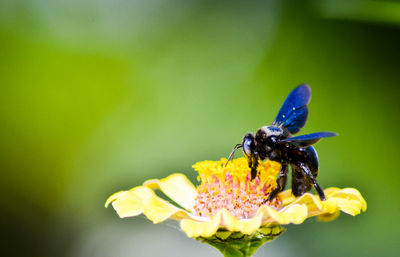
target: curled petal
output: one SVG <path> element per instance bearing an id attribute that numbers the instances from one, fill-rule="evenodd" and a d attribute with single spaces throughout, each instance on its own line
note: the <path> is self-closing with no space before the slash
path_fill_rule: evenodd
<path id="1" fill-rule="evenodd" d="M 190 216 L 187 212 L 182 209 L 178 208 L 174 206 L 168 202 L 158 197 L 150 188 L 143 186 L 139 186 L 127 191 L 120 192 L 111 196 L 107 202 L 108 204 L 112 202 L 113 207 L 121 218 L 130 217 L 139 215 L 143 213 L 146 217 L 154 223 L 158 223 L 163 221 L 169 218 L 177 219 L 181 219 Z"/>
<path id="2" fill-rule="evenodd" d="M 361 209 L 364 213 L 365 212 L 367 208 L 367 204 L 365 200 L 362 196 L 359 191 L 353 188 L 345 188 L 343 189 L 338 191 L 333 194 L 332 193 L 332 198 L 340 198 L 344 200 L 347 200 L 352 203 L 359 208 L 354 208 L 350 207 L 348 203 L 343 204 L 343 202 L 338 204 L 344 212 L 354 216 L 355 215 L 359 214 Z"/>
<path id="3" fill-rule="evenodd" d="M 290 204 L 296 200 L 296 197 L 292 194 L 291 189 L 283 191 L 279 194 L 280 198 L 282 201 L 282 206 L 285 206 Z"/>
<path id="4" fill-rule="evenodd" d="M 250 219 L 243 219 L 239 220 L 234 216 L 229 213 L 226 209 L 223 209 L 222 212 L 223 222 L 223 226 L 230 231 L 239 232 L 243 233 L 248 235 L 258 230 L 260 227 L 262 223 L 263 214 L 259 213 L 254 217 Z"/>
<path id="5" fill-rule="evenodd" d="M 263 213 L 264 224 L 269 223 L 287 224 L 291 223 L 298 224 L 302 223 L 307 217 L 308 215 L 307 206 L 304 204 L 293 204 L 289 206 L 279 211 L 278 211 L 269 206 L 265 205 L 261 206 L 259 210 L 258 211 L 259 213 Z"/>
<path id="6" fill-rule="evenodd" d="M 330 197 L 331 196 L 342 189 L 335 187 L 331 187 L 326 189 L 325 188 L 324 192 L 326 196 L 326 197 Z"/>
<path id="7" fill-rule="evenodd" d="M 307 208 L 308 216 L 312 216 L 313 212 L 317 213 L 323 211 L 323 204 L 320 200 L 318 196 L 313 195 L 309 193 L 305 193 L 292 203 L 283 209 L 288 208 L 293 205 L 300 205 L 298 204 L 305 205 Z M 332 212 L 336 210 L 336 206 L 327 205 L 327 206 L 331 206 L 332 210 L 330 211 Z M 325 201 L 326 202 L 329 200 Z"/>
<path id="8" fill-rule="evenodd" d="M 159 180 L 155 179 L 146 181 L 144 185 L 152 189 L 159 189 L 172 200 L 184 208 L 188 210 L 193 211 L 194 204 L 197 193 L 196 189 L 192 183 L 182 174 L 175 173 L 163 179 Z"/>
<path id="9" fill-rule="evenodd" d="M 304 205 L 307 207 L 308 217 L 318 215 L 318 220 L 325 221 L 329 221 L 334 219 L 338 217 L 341 211 L 349 214 L 354 216 L 358 214 L 362 211 L 365 211 L 367 207 L 366 202 L 357 189 L 349 188 L 342 189 L 336 188 L 329 188 L 325 190 L 325 194 L 328 200 L 322 201 L 317 196 L 307 193 L 296 199 L 292 201 L 293 197 L 288 194 L 289 190 L 280 194 L 280 197 L 284 199 L 286 198 L 285 206 L 280 212 L 284 213 L 286 209 L 296 205 Z"/>
<path id="10" fill-rule="evenodd" d="M 188 237 L 194 238 L 201 237 L 210 237 L 215 234 L 220 226 L 222 215 L 222 211 L 219 211 L 217 214 L 210 219 L 205 221 L 201 221 L 190 219 L 183 219 L 180 224 L 182 230 L 186 233 Z"/>
<path id="11" fill-rule="evenodd" d="M 337 211 L 333 213 L 326 213 L 318 215 L 317 218 L 318 221 L 326 222 L 331 221 L 335 219 L 340 215 L 340 211 Z"/>
<path id="12" fill-rule="evenodd" d="M 127 191 L 121 191 L 116 193 L 115 193 L 109 197 L 106 201 L 105 206 L 107 208 L 109 204 L 116 200 L 117 199 Z"/>

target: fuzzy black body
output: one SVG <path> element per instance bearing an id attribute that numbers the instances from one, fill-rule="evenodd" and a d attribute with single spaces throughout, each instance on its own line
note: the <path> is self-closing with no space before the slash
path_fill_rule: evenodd
<path id="1" fill-rule="evenodd" d="M 292 137 L 292 135 L 298 132 L 305 125 L 308 115 L 308 104 L 311 98 L 311 90 L 308 85 L 304 84 L 295 88 L 288 96 L 282 106 L 275 120 L 271 126 L 264 126 L 257 130 L 255 136 L 251 133 L 247 133 L 244 137 L 241 144 L 237 144 L 228 159 L 233 158 L 233 154 L 238 148 L 242 147 L 244 152 L 248 159 L 249 166 L 251 169 L 251 178 L 254 179 L 257 175 L 257 167 L 259 162 L 267 159 L 281 163 L 281 170 L 277 180 L 277 186 L 267 199 L 271 200 L 280 192 L 285 188 L 290 165 L 292 172 L 292 193 L 296 196 L 300 196 L 309 191 L 314 187 L 318 194 L 321 200 L 325 200 L 324 192 L 317 182 L 318 171 L 319 167 L 318 155 L 312 145 L 316 143 L 322 138 L 336 136 L 336 133 L 328 132 L 319 132 L 300 136 Z"/>
<path id="2" fill-rule="evenodd" d="M 282 140 L 290 138 L 290 133 L 283 128 L 280 128 L 276 126 L 264 126 L 258 130 L 254 138 L 254 149 L 253 154 L 257 155 L 259 160 L 265 160 L 267 159 L 281 163 L 282 169 L 280 176 L 278 179 L 278 185 L 275 191 L 271 195 L 271 199 L 275 197 L 277 193 L 283 190 L 286 183 L 288 172 L 288 166 L 290 166 L 292 170 L 292 193 L 296 196 L 300 196 L 306 192 L 310 191 L 313 185 L 316 185 L 316 189 L 322 200 L 326 199 L 321 188 L 316 182 L 319 165 L 318 156 L 313 146 L 301 147 L 297 147 Z M 255 178 L 257 174 L 256 168 L 252 168 L 252 178 Z M 311 176 L 306 175 L 309 172 Z"/>

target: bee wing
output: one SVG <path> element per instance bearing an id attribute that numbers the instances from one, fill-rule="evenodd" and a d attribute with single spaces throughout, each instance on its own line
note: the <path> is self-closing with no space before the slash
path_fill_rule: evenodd
<path id="1" fill-rule="evenodd" d="M 289 94 L 284 102 L 281 107 L 272 125 L 277 125 L 285 128 L 292 134 L 296 133 L 305 125 L 308 115 L 308 109 L 307 104 L 309 104 L 311 97 L 311 91 L 310 87 L 306 84 L 302 84 L 297 87 Z"/>
<path id="2" fill-rule="evenodd" d="M 319 132 L 315 133 L 309 134 L 293 137 L 287 138 L 279 142 L 286 142 L 291 144 L 297 147 L 306 147 L 312 145 L 316 143 L 321 139 L 323 138 L 337 136 L 337 133 L 329 132 Z"/>

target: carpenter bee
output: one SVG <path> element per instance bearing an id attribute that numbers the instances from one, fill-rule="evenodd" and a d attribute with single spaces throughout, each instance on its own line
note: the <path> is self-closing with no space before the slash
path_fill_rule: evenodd
<path id="1" fill-rule="evenodd" d="M 337 133 L 327 132 L 320 132 L 293 137 L 305 124 L 308 116 L 308 107 L 311 97 L 311 88 L 306 84 L 302 84 L 294 89 L 288 96 L 281 107 L 272 125 L 259 128 L 255 135 L 248 133 L 243 137 L 242 143 L 235 146 L 228 158 L 228 162 L 233 158 L 234 152 L 241 147 L 248 160 L 248 164 L 251 170 L 251 179 L 253 180 L 257 174 L 257 168 L 259 161 L 267 159 L 281 163 L 281 169 L 277 181 L 277 186 L 270 194 L 268 200 L 272 200 L 280 192 L 285 188 L 290 165 L 292 170 L 292 195 L 299 196 L 311 190 L 313 185 L 321 200 L 326 200 L 325 195 L 322 189 L 317 182 L 316 178 L 318 174 L 319 164 L 317 153 L 315 149 L 312 145 L 318 142 L 321 138 L 337 136 Z"/>

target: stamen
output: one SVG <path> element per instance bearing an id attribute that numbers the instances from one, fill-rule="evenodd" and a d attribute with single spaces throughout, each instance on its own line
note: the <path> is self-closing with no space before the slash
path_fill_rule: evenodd
<path id="1" fill-rule="evenodd" d="M 268 204 L 274 207 L 278 207 L 282 204 L 278 197 L 267 203 L 268 196 L 276 186 L 276 176 L 279 172 L 280 168 L 280 164 L 275 162 L 268 161 L 259 165 L 258 170 L 259 175 L 251 182 L 250 169 L 245 158 L 240 158 L 231 161 L 225 168 L 226 159 L 221 159 L 221 161 L 207 161 L 196 163 L 193 167 L 199 172 L 199 176 L 202 182 L 198 189 L 198 193 L 195 202 L 194 210 L 196 215 L 203 216 L 212 216 L 223 208 L 227 209 L 231 214 L 241 219 L 250 218 L 254 216 L 261 205 Z"/>

